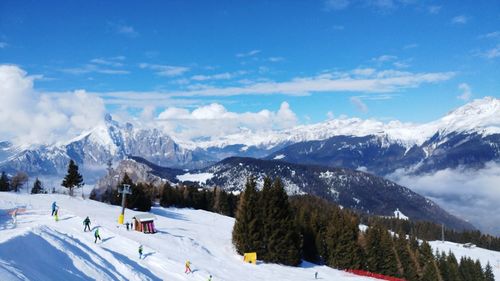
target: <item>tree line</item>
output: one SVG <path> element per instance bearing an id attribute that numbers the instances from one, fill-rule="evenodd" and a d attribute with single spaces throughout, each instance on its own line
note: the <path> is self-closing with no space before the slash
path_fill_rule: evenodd
<path id="1" fill-rule="evenodd" d="M 180 184 L 173 186 L 168 182 L 159 187 L 153 185 L 148 183 L 134 183 L 126 172 L 117 187 L 109 188 L 98 198 L 96 191 L 94 189 L 90 195 L 90 199 L 97 200 L 115 205 L 121 205 L 121 194 L 117 191 L 125 184 L 129 184 L 132 193 L 126 197 L 126 208 L 135 209 L 141 211 L 150 211 L 151 207 L 154 202 L 158 202 L 163 207 L 171 207 L 200 209 L 217 213 L 228 216 L 234 216 L 234 212 L 238 201 L 238 196 L 227 192 L 220 188 L 208 189 L 201 188 L 195 185 L 190 185 Z"/>
<path id="2" fill-rule="evenodd" d="M 0 191 L 11 191 L 18 192 L 22 186 L 23 186 L 28 182 L 29 178 L 27 174 L 23 172 L 18 172 L 10 178 L 3 170 L 0 176 Z M 81 188 L 84 184 L 82 175 L 78 172 L 78 165 L 72 160 L 70 160 L 68 166 L 67 174 L 65 176 L 61 184 L 63 186 L 69 189 L 70 196 L 74 196 L 73 195 L 74 188 Z M 35 180 L 31 189 L 31 194 L 48 193 L 48 191 L 43 185 L 37 176 Z"/>
<path id="3" fill-rule="evenodd" d="M 236 215 L 232 236 L 233 243 L 238 253 L 255 252 L 260 260 L 288 265 L 298 265 L 302 259 L 319 264 L 324 264 L 337 269 L 358 269 L 409 280 L 470 281 L 487 281 L 494 280 L 491 265 L 481 266 L 480 262 L 465 258 L 458 261 L 452 253 L 433 253 L 429 243 L 417 240 L 416 236 L 403 233 L 390 232 L 388 227 L 380 223 L 374 223 L 364 231 L 359 231 L 360 217 L 354 212 L 339 207 L 325 200 L 309 195 L 288 197 L 280 180 L 265 178 L 262 191 L 257 191 L 255 180 L 250 177 L 246 182 L 244 191 L 241 196 Z"/>
<path id="4" fill-rule="evenodd" d="M 442 236 L 442 225 L 426 221 L 421 221 L 401 220 L 394 218 L 387 218 L 372 216 L 362 215 L 361 219 L 363 223 L 370 225 L 376 223 L 381 224 L 395 232 L 401 232 L 409 235 L 411 234 L 425 240 L 431 241 L 432 240 L 441 240 Z M 465 243 L 472 243 L 482 248 L 498 251 L 500 251 L 500 237 L 496 237 L 488 234 L 484 234 L 477 230 L 463 230 L 459 231 L 452 229 L 444 228 L 444 235 L 446 241 L 464 244 Z"/>

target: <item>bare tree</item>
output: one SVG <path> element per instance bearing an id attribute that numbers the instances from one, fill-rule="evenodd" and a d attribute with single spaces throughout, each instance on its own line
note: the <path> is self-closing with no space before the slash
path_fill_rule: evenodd
<path id="1" fill-rule="evenodd" d="M 18 192 L 19 188 L 23 186 L 28 180 L 28 175 L 24 172 L 18 172 L 11 180 L 11 185 L 12 189 L 16 192 Z"/>

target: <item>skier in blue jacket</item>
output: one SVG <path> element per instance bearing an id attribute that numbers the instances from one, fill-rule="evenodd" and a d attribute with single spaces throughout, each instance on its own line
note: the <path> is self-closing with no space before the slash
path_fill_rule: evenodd
<path id="1" fill-rule="evenodd" d="M 52 212 L 51 216 L 55 216 L 54 215 L 58 207 L 55 201 L 52 203 Z"/>

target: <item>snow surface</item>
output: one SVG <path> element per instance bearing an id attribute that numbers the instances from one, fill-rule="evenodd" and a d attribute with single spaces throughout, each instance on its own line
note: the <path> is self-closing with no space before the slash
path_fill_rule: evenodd
<path id="1" fill-rule="evenodd" d="M 440 252 L 444 251 L 446 254 L 450 251 L 453 252 L 459 262 L 461 257 L 470 257 L 475 260 L 478 258 L 484 268 L 488 262 L 489 262 L 493 269 L 493 272 L 495 276 L 495 280 L 500 280 L 500 252 L 488 250 L 481 248 L 477 247 L 471 248 L 466 248 L 461 244 L 445 241 L 430 241 L 429 243 L 431 246 L 434 253 L 437 249 Z"/>
<path id="2" fill-rule="evenodd" d="M 188 181 L 195 182 L 206 183 L 206 181 L 212 178 L 213 178 L 214 174 L 212 173 L 198 173 L 192 174 L 188 172 L 188 173 L 181 175 L 177 175 L 176 178 L 181 181 Z"/>
<path id="3" fill-rule="evenodd" d="M 286 156 L 284 154 L 280 154 L 278 155 L 277 155 L 272 159 L 277 160 L 284 159 Z"/>
<path id="4" fill-rule="evenodd" d="M 404 220 L 408 220 L 409 218 L 405 215 L 398 209 L 397 208 L 394 212 L 394 217 L 398 219 Z"/>
<path id="5" fill-rule="evenodd" d="M 242 263 L 242 257 L 235 252 L 231 242 L 231 235 L 234 219 L 201 210 L 166 208 L 153 208 L 152 212 L 158 217 L 155 222 L 158 232 L 154 234 L 145 234 L 134 231 L 127 231 L 124 226 L 118 226 L 116 221 L 121 207 L 79 198 L 71 198 L 65 195 L 34 195 L 7 193 L 0 193 L 0 280 L 141 280 L 207 280 L 211 273 L 213 281 L 225 280 L 229 281 L 280 280 L 298 281 L 313 280 L 315 271 L 322 280 L 347 280 L 351 281 L 374 280 L 370 278 L 357 276 L 327 267 L 304 262 L 300 267 L 291 267 L 273 264 L 260 263 L 256 265 Z M 83 220 L 88 215 L 92 222 L 91 228 L 99 227 L 103 241 L 94 244 L 93 233 L 83 231 Z M 50 205 L 54 200 L 60 207 L 60 220 L 56 223 L 50 215 Z M 17 225 L 13 224 L 8 212 L 15 208 L 25 209 L 17 215 Z M 190 259 L 194 273 L 190 275 L 184 274 L 184 262 Z M 144 247 L 145 259 L 139 259 L 137 249 L 141 243 Z M 132 216 L 141 212 L 126 210 L 125 220 L 130 222 Z"/>

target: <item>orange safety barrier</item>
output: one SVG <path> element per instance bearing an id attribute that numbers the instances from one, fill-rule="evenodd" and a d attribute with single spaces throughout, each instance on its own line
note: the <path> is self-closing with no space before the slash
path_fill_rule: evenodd
<path id="1" fill-rule="evenodd" d="M 398 278 L 384 275 L 370 272 L 369 271 L 359 270 L 348 269 L 347 272 L 357 275 L 375 278 L 383 280 L 394 281 L 407 281 L 404 279 Z"/>

